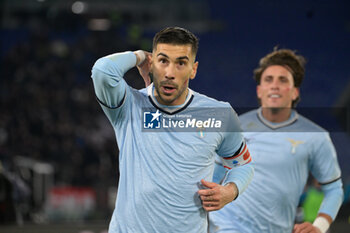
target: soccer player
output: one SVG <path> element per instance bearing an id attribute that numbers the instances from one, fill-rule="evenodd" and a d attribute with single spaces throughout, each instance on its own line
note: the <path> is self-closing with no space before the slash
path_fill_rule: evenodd
<path id="1" fill-rule="evenodd" d="M 218 101 L 189 89 L 189 80 L 195 79 L 198 63 L 195 59 L 198 46 L 198 38 L 186 29 L 171 26 L 160 31 L 154 37 L 152 54 L 144 51 L 115 53 L 97 60 L 92 70 L 92 78 L 97 99 L 114 128 L 119 148 L 119 164 L 120 176 L 116 204 L 109 228 L 109 233 L 144 232 L 173 232 L 202 233 L 207 232 L 207 212 L 220 209 L 243 192 L 253 176 L 253 168 L 250 163 L 251 158 L 238 124 L 238 118 L 231 106 L 227 103 Z M 136 65 L 146 84 L 147 88 L 136 90 L 127 85 L 123 77 L 128 70 Z M 226 167 L 232 168 L 222 185 L 211 182 L 214 169 L 215 154 L 220 155 Z M 232 115 L 226 123 L 221 121 L 219 108 L 225 110 Z M 206 113 L 213 116 L 205 120 Z M 153 81 L 150 85 L 150 72 Z M 219 127 L 213 130 L 209 127 Z M 204 121 L 199 121 L 197 116 Z"/>
<path id="2" fill-rule="evenodd" d="M 213 223 L 212 232 L 239 233 L 313 233 L 326 232 L 330 225 L 335 219 L 343 199 L 341 172 L 337 160 L 336 152 L 328 132 L 299 114 L 294 108 L 300 98 L 299 89 L 304 76 L 305 58 L 288 49 L 276 49 L 260 60 L 259 66 L 254 70 L 254 77 L 257 83 L 257 96 L 261 107 L 240 116 L 241 125 L 245 139 L 252 155 L 255 172 L 254 177 L 244 194 L 240 195 L 236 201 L 229 204 L 219 211 L 210 213 L 210 218 Z M 299 224 L 294 224 L 298 202 L 308 178 L 309 172 L 315 177 L 322 187 L 324 198 L 317 217 L 313 223 L 306 222 Z M 224 169 L 218 165 L 215 169 L 214 176 L 218 182 Z"/>

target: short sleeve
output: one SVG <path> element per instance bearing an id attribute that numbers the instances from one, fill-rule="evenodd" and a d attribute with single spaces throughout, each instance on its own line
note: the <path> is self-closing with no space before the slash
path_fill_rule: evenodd
<path id="1" fill-rule="evenodd" d="M 340 168 L 338 163 L 336 151 L 330 137 L 328 133 L 319 133 L 314 139 L 314 144 L 312 148 L 312 154 L 310 160 L 310 166 L 311 172 L 316 179 L 317 179 L 319 183 L 324 184 L 330 183 L 340 178 L 341 174 Z"/>

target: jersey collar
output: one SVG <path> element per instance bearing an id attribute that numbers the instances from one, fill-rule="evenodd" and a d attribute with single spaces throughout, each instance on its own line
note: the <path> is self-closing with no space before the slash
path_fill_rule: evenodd
<path id="1" fill-rule="evenodd" d="M 263 117 L 262 112 L 262 107 L 261 107 L 257 109 L 257 115 L 260 121 L 264 124 L 270 128 L 275 129 L 281 128 L 292 124 L 298 119 L 298 113 L 294 110 L 292 110 L 291 115 L 288 120 L 282 122 L 276 123 L 268 121 L 267 119 Z"/>
<path id="2" fill-rule="evenodd" d="M 192 102 L 194 95 L 193 96 L 193 92 L 189 87 L 188 90 L 189 90 L 185 101 L 184 103 L 180 105 L 174 106 L 163 105 L 159 103 L 158 102 L 154 96 L 154 86 L 152 82 L 147 88 L 147 93 L 150 101 L 153 106 L 163 112 L 167 114 L 172 115 L 177 113 L 183 110 Z"/>

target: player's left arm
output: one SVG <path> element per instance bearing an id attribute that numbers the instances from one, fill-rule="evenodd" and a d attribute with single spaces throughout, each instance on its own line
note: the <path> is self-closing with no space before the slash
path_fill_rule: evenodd
<path id="1" fill-rule="evenodd" d="M 218 210 L 225 206 L 227 204 L 234 200 L 237 195 L 238 195 L 238 191 L 237 186 L 233 183 L 229 183 L 224 186 L 213 182 L 206 181 L 202 179 L 201 182 L 203 186 L 207 188 L 208 189 L 202 189 L 198 191 L 198 193 L 202 201 L 202 205 L 205 210 L 208 211 L 213 211 Z"/>
<path id="2" fill-rule="evenodd" d="M 342 183 L 340 179 L 335 181 L 328 184 L 321 184 L 321 187 L 324 194 L 324 198 L 322 202 L 321 206 L 318 212 L 318 216 L 313 223 L 305 222 L 301 224 L 295 224 L 293 233 L 308 232 L 312 233 L 316 232 L 325 233 L 335 219 L 340 207 L 343 200 L 343 194 Z"/>
<path id="3" fill-rule="evenodd" d="M 222 184 L 218 184 L 218 183 L 201 180 L 202 185 L 207 189 L 202 189 L 198 191 L 198 193 L 202 201 L 203 208 L 207 211 L 214 211 L 218 210 L 222 208 L 227 204 L 233 201 L 237 198 L 239 194 L 243 192 L 250 182 L 252 178 L 254 173 L 254 167 L 250 164 L 246 164 L 246 165 L 233 169 L 232 174 L 230 170 L 227 174 L 227 177 Z"/>
<path id="4" fill-rule="evenodd" d="M 242 145 L 238 151 L 233 155 L 229 157 L 219 157 L 223 162 L 224 166 L 217 164 L 215 166 L 215 170 L 217 173 L 219 168 L 223 172 L 222 168 L 227 171 L 224 176 L 220 184 L 214 182 L 210 182 L 203 180 L 201 181 L 203 186 L 204 186 L 208 189 L 203 189 L 198 191 L 201 199 L 203 208 L 207 211 L 215 211 L 220 209 L 237 198 L 239 194 L 243 193 L 253 178 L 254 170 L 251 160 L 249 152 L 243 140 Z M 235 162 L 233 162 L 238 160 L 242 162 L 239 165 Z M 238 157 L 246 157 L 244 159 Z"/>
<path id="5" fill-rule="evenodd" d="M 311 158 L 311 171 L 313 175 L 320 183 L 324 196 L 321 206 L 318 212 L 318 216 L 312 224 L 307 222 L 295 225 L 293 233 L 307 232 L 314 233 L 314 232 L 321 233 L 325 233 L 335 219 L 343 201 L 344 195 L 342 185 L 340 169 L 338 163 L 335 149 L 328 133 L 321 136 L 321 139 L 315 145 L 313 156 Z"/>
<path id="6" fill-rule="evenodd" d="M 220 157 L 221 163 L 228 171 L 221 184 L 206 181 L 202 181 L 202 183 L 207 189 L 203 189 L 198 192 L 202 201 L 203 207 L 205 210 L 210 211 L 219 210 L 224 206 L 237 198 L 239 194 L 243 192 L 251 181 L 254 173 L 254 169 L 251 163 L 252 160 L 248 149 L 240 129 L 237 115 L 232 108 L 232 114 L 230 117 L 230 126 L 235 125 L 234 129 L 224 133 L 222 141 L 216 152 Z M 216 170 L 220 165 L 215 164 Z M 231 147 L 235 144 L 235 148 Z"/>
<path id="7" fill-rule="evenodd" d="M 241 145 L 236 153 L 231 156 L 225 157 L 220 157 L 221 163 L 224 168 L 228 170 L 226 174 L 221 182 L 223 186 L 229 183 L 235 183 L 238 190 L 237 196 L 234 198 L 236 199 L 239 194 L 243 193 L 251 181 L 253 177 L 254 172 L 254 168 L 251 163 L 252 159 L 248 148 L 242 136 L 242 141 Z"/>

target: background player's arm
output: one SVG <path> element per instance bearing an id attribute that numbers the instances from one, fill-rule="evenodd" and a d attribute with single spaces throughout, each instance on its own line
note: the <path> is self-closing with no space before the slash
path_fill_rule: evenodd
<path id="1" fill-rule="evenodd" d="M 306 232 L 311 232 L 309 233 L 318 232 L 322 233 L 326 232 L 330 225 L 335 219 L 343 200 L 343 195 L 342 182 L 340 178 L 340 169 L 337 161 L 336 152 L 330 138 L 328 134 L 324 134 L 322 140 L 317 141 L 320 143 L 315 146 L 314 158 L 312 156 L 311 170 L 314 177 L 319 181 L 321 181 L 320 185 L 322 190 L 324 194 L 324 198 L 322 202 L 321 206 L 318 212 L 318 215 L 313 224 L 306 222 L 299 224 L 295 224 L 293 233 Z"/>
<path id="2" fill-rule="evenodd" d="M 304 231 L 312 233 L 315 232 L 319 232 L 323 233 L 326 232 L 330 225 L 334 220 L 343 200 L 343 196 L 342 183 L 340 179 L 336 181 L 329 184 L 320 185 L 324 194 L 324 198 L 323 200 L 317 217 L 313 223 L 304 222 L 304 223 L 295 225 L 293 233 L 299 233 Z"/>
<path id="3" fill-rule="evenodd" d="M 332 222 L 332 220 L 331 216 L 328 215 L 323 213 L 319 213 L 317 217 L 314 222 L 315 223 L 306 222 L 299 224 L 295 224 L 293 229 L 293 233 L 326 233 L 329 227 Z"/>

